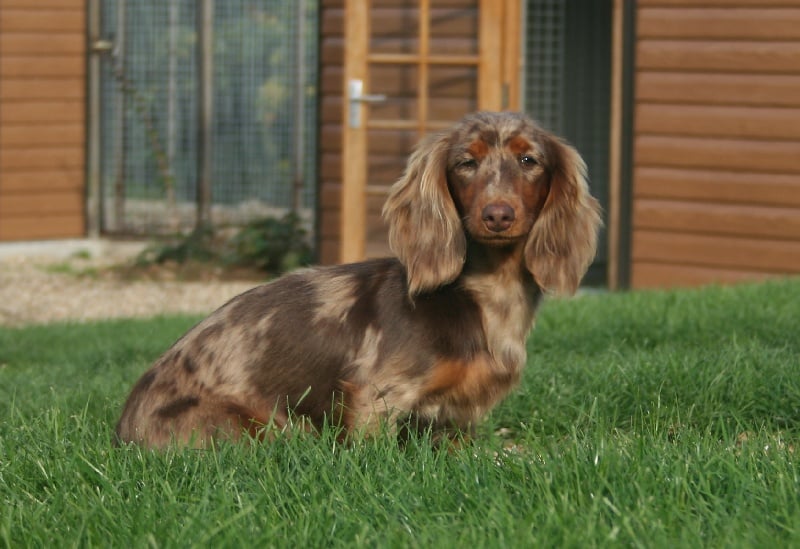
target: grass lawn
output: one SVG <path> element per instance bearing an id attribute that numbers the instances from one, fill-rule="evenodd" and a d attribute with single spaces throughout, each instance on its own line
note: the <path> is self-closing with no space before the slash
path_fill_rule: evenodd
<path id="1" fill-rule="evenodd" d="M 800 547 L 800 279 L 754 285 L 686 291 L 587 295 L 575 300 L 553 300 L 544 305 L 529 345 L 529 361 L 522 386 L 492 413 L 473 446 L 436 452 L 423 437 L 402 448 L 385 436 L 343 447 L 328 433 L 262 444 L 224 445 L 212 451 L 174 450 L 158 453 L 111 446 L 111 431 L 130 386 L 156 356 L 198 319 L 184 317 L 0 330 L 0 547 L 114 546 L 315 547 L 331 546 L 442 547 L 625 546 Z"/>

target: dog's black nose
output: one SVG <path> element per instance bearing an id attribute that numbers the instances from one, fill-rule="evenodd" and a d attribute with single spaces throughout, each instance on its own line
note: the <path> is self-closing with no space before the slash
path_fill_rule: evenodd
<path id="1" fill-rule="evenodd" d="M 488 205 L 482 211 L 482 219 L 487 229 L 493 232 L 502 232 L 508 229 L 513 223 L 515 219 L 515 213 L 513 208 L 507 203 L 502 202 Z"/>

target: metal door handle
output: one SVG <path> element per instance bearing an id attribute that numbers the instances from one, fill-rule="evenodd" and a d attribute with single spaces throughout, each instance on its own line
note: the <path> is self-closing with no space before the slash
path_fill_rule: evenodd
<path id="1" fill-rule="evenodd" d="M 114 50 L 114 43 L 110 40 L 101 39 L 97 39 L 90 42 L 90 52 L 96 54 L 103 54 L 111 52 Z"/>
<path id="2" fill-rule="evenodd" d="M 363 80 L 357 79 L 351 79 L 348 83 L 348 99 L 350 103 L 350 109 L 349 124 L 351 128 L 360 128 L 362 124 L 362 103 L 379 103 L 387 101 L 387 96 L 383 94 L 365 94 L 363 90 L 364 86 Z"/>

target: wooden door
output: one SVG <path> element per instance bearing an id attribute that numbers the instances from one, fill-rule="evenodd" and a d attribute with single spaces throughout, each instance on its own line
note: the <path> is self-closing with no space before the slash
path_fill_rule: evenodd
<path id="1" fill-rule="evenodd" d="M 402 173 L 408 155 L 422 135 L 445 128 L 466 114 L 478 110 L 519 109 L 519 93 L 521 21 L 519 0 L 347 0 L 345 38 L 345 108 L 343 141 L 340 261 L 348 262 L 387 254 L 386 231 L 380 218 L 380 211 L 390 186 Z"/>

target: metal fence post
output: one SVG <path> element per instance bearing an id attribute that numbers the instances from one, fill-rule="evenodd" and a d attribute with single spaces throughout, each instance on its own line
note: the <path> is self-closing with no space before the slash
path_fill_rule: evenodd
<path id="1" fill-rule="evenodd" d="M 213 129 L 213 26 L 214 0 L 200 0 L 197 21 L 197 31 L 198 39 L 197 44 L 199 97 L 198 152 L 197 211 L 196 229 L 201 229 L 211 225 L 211 210 L 213 155 L 212 133 Z"/>
<path id="2" fill-rule="evenodd" d="M 101 204 L 100 173 L 101 169 L 100 148 L 101 139 L 100 108 L 100 64 L 101 50 L 98 46 L 100 41 L 101 25 L 101 11 L 100 0 L 89 0 L 88 33 L 88 104 L 87 151 L 87 191 L 86 214 L 86 227 L 88 236 L 92 238 L 100 237 L 101 223 Z"/>
<path id="3" fill-rule="evenodd" d="M 175 158 L 175 139 L 176 129 L 175 116 L 176 104 L 177 82 L 176 76 L 177 68 L 177 50 L 179 15 L 179 9 L 178 0 L 169 0 L 168 27 L 168 67 L 167 76 L 168 80 L 167 89 L 167 133 L 166 144 L 168 164 L 173 167 Z"/>
<path id="4" fill-rule="evenodd" d="M 295 214 L 299 214 L 303 205 L 303 198 L 305 182 L 304 163 L 307 153 L 305 149 L 305 115 L 304 111 L 305 105 L 306 66 L 305 53 L 305 20 L 306 12 L 304 0 L 297 0 L 297 20 L 296 24 L 297 34 L 295 45 L 296 49 L 295 54 L 296 58 L 295 69 L 294 133 L 293 180 L 292 209 Z"/>
<path id="5" fill-rule="evenodd" d="M 116 169 L 114 187 L 113 230 L 125 230 L 126 168 L 126 161 L 127 151 L 125 145 L 127 129 L 127 98 L 123 86 L 117 85 L 115 89 L 115 109 L 114 156 L 113 160 L 116 164 Z M 116 37 L 113 54 L 116 60 L 119 74 L 124 76 L 126 68 L 126 0 L 117 0 Z"/>

